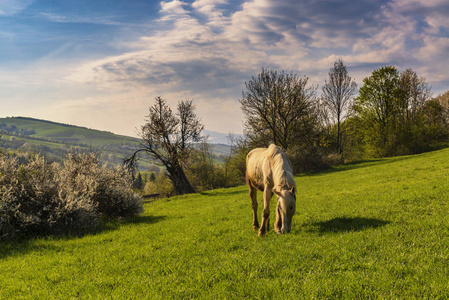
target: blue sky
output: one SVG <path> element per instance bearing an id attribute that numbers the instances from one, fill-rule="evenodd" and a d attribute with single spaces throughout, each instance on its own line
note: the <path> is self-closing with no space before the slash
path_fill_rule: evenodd
<path id="1" fill-rule="evenodd" d="M 321 86 L 336 59 L 342 59 L 359 85 L 375 69 L 385 65 L 395 65 L 401 72 L 409 67 L 428 80 L 435 95 L 449 90 L 449 0 L 360 0 L 356 1 L 336 0 L 329 1 L 309 0 L 191 0 L 187 1 L 109 0 L 0 0 L 0 116 L 26 116 L 67 123 L 129 135 L 135 135 L 135 129 L 144 123 L 144 119 L 156 96 L 162 96 L 172 105 L 183 99 L 193 99 L 200 117 L 209 131 L 242 133 L 243 118 L 238 101 L 244 88 L 244 83 L 259 73 L 262 68 L 271 68 L 308 76 L 311 84 Z"/>

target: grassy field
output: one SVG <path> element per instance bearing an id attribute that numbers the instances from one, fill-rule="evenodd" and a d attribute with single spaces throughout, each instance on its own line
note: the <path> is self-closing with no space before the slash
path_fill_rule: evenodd
<path id="1" fill-rule="evenodd" d="M 349 164 L 325 172 L 302 175 L 296 178 L 298 187 L 298 203 L 291 234 L 278 236 L 271 230 L 266 237 L 259 238 L 251 226 L 252 218 L 249 197 L 245 186 L 155 201 L 145 205 L 145 214 L 131 222 L 106 224 L 101 232 L 80 237 L 34 239 L 18 242 L 0 242 L 0 299 L 198 299 L 327 299 L 341 298 L 350 299 L 374 298 L 378 299 L 449 298 L 449 148 L 425 154 Z"/>
<path id="2" fill-rule="evenodd" d="M 95 146 L 102 146 L 108 144 L 129 144 L 138 145 L 140 140 L 139 139 L 115 134 L 109 132 L 91 129 L 71 125 L 67 125 L 48 121 L 29 118 L 15 117 L 17 118 L 0 118 L 0 124 L 2 123 L 14 125 L 18 128 L 29 130 L 33 130 L 36 132 L 30 137 L 46 138 L 71 143 L 85 144 Z"/>

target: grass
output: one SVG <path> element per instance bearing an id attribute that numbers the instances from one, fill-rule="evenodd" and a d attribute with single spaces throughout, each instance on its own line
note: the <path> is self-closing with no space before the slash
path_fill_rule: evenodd
<path id="1" fill-rule="evenodd" d="M 252 219 L 249 196 L 244 186 L 155 201 L 147 204 L 144 215 L 126 223 L 107 223 L 101 232 L 80 237 L 33 239 L 16 242 L 1 241 L 0 249 L 0 299 L 190 299 L 277 299 L 342 298 L 346 299 L 377 298 L 385 299 L 432 298 L 449 298 L 449 293 L 449 148 L 425 154 L 370 161 L 342 166 L 325 172 L 297 176 L 298 194 L 297 214 L 293 217 L 292 234 L 277 236 L 272 230 L 262 239 L 251 228 Z"/>

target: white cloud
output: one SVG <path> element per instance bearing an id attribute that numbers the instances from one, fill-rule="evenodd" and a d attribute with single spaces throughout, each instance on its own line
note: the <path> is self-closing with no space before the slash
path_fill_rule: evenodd
<path id="1" fill-rule="evenodd" d="M 0 2 L 0 16 L 3 15 L 13 15 L 21 11 L 29 6 L 33 1 L 34 0 L 3 0 L 1 1 Z"/>
<path id="2" fill-rule="evenodd" d="M 176 0 L 161 3 L 159 23 L 160 29 L 142 37 L 132 45 L 133 51 L 86 64 L 69 78 L 76 81 L 93 83 L 104 89 L 128 90 L 140 86 L 152 95 L 171 95 L 178 98 L 191 97 L 201 104 L 203 115 L 214 115 L 212 122 L 220 119 L 220 115 L 209 111 L 229 111 L 229 115 L 241 115 L 237 100 L 243 87 L 243 83 L 259 72 L 262 67 L 282 69 L 310 76 L 311 82 L 319 85 L 336 59 L 341 58 L 350 66 L 393 64 L 401 68 L 415 68 L 426 70 L 417 60 L 418 56 L 427 57 L 426 63 L 432 64 L 432 55 L 439 56 L 438 49 L 445 49 L 445 41 L 432 38 L 417 30 L 418 19 L 407 13 L 411 8 L 407 1 L 397 0 L 382 6 L 377 5 L 377 10 L 368 10 L 365 6 L 374 4 L 370 1 L 350 7 L 356 12 L 353 16 L 347 13 L 348 7 L 343 7 L 345 2 L 336 2 L 334 9 L 322 3 L 311 1 L 300 4 L 296 1 L 257 0 L 243 3 L 240 9 L 230 14 L 223 14 L 222 7 L 228 3 L 224 0 L 197 0 L 191 4 Z M 414 5 L 422 5 L 428 8 L 442 5 L 437 1 L 415 1 Z M 435 77 L 439 80 L 449 80 L 437 67 Z M 369 74 L 372 69 L 357 74 Z M 229 116 L 222 115 L 223 120 Z"/>
<path id="3" fill-rule="evenodd" d="M 209 130 L 241 132 L 243 119 L 238 101 L 245 82 L 258 73 L 262 67 L 279 69 L 309 76 L 311 84 L 321 84 L 335 61 L 341 57 L 352 75 L 359 83 L 376 68 L 385 65 L 395 65 L 401 70 L 411 67 L 440 89 L 449 84 L 449 75 L 445 69 L 448 64 L 449 38 L 444 28 L 449 28 L 449 24 L 441 7 L 447 7 L 446 1 L 428 0 L 394 0 L 382 5 L 377 1 L 251 0 L 236 6 L 233 1 L 221 0 L 197 0 L 192 3 L 174 0 L 161 2 L 158 18 L 150 24 L 140 24 L 154 29 L 145 35 L 138 31 L 133 42 L 117 41 L 117 48 L 123 50 L 122 54 L 69 64 L 63 70 L 55 69 L 55 75 L 50 74 L 52 68 L 48 67 L 35 85 L 36 90 L 40 83 L 54 92 L 50 99 L 54 105 L 53 114 L 74 119 L 77 114 L 86 120 L 81 125 L 95 127 L 92 122 L 101 122 L 118 133 L 124 133 L 119 127 L 128 126 L 128 133 L 142 123 L 145 115 L 155 96 L 161 96 L 174 106 L 179 99 L 192 98 L 197 106 L 197 112 Z M 79 21 L 84 20 L 70 20 L 54 15 L 44 15 L 58 22 Z M 108 18 L 100 18 L 92 21 L 107 22 Z M 46 80 L 57 76 L 59 83 Z M 61 90 L 71 91 L 64 94 Z M 42 108 L 39 113 L 45 114 Z"/>

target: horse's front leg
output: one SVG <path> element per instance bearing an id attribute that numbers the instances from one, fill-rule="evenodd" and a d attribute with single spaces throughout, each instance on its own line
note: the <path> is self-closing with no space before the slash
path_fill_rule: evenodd
<path id="1" fill-rule="evenodd" d="M 270 208 L 270 204 L 271 198 L 273 194 L 270 188 L 266 185 L 264 191 L 263 197 L 263 201 L 262 222 L 261 226 L 259 230 L 259 236 L 263 236 L 268 230 L 269 224 Z"/>
<path id="2" fill-rule="evenodd" d="M 280 203 L 278 199 L 276 210 L 276 216 L 275 227 L 275 231 L 279 234 L 281 234 L 282 222 L 282 218 L 280 208 Z"/>
<path id="3" fill-rule="evenodd" d="M 249 193 L 251 200 L 251 205 L 253 212 L 253 229 L 256 230 L 259 228 L 259 223 L 257 217 L 257 210 L 258 206 L 257 199 L 257 189 L 251 186 L 249 188 Z"/>

